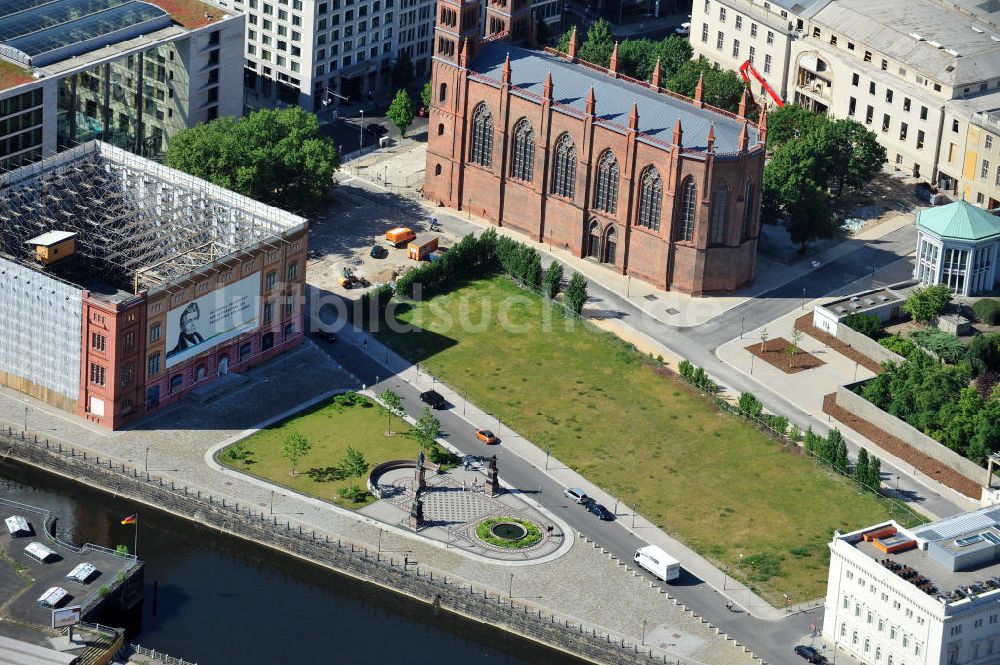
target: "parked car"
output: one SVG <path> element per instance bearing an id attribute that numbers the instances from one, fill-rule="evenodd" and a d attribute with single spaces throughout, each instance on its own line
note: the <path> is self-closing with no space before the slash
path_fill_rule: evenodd
<path id="1" fill-rule="evenodd" d="M 675 34 L 682 36 L 687 36 L 690 34 L 691 22 L 684 22 L 674 30 Z"/>
<path id="2" fill-rule="evenodd" d="M 315 334 L 316 337 L 326 342 L 330 343 L 334 343 L 337 341 L 337 337 L 332 333 L 325 331 L 317 331 Z"/>
<path id="3" fill-rule="evenodd" d="M 564 496 L 579 504 L 586 504 L 590 502 L 590 499 L 582 489 L 576 488 L 566 488 L 563 492 Z"/>
<path id="4" fill-rule="evenodd" d="M 603 521 L 612 521 L 616 518 L 614 514 L 601 504 L 594 501 L 592 501 L 586 505 L 587 510 Z"/>
<path id="5" fill-rule="evenodd" d="M 388 129 L 383 125 L 375 123 L 366 125 L 366 131 L 376 137 L 382 136 L 388 133 Z"/>
<path id="6" fill-rule="evenodd" d="M 489 430 L 484 429 L 476 430 L 476 438 L 488 445 L 498 444 L 498 440 L 496 436 Z"/>
<path id="7" fill-rule="evenodd" d="M 374 244 L 369 252 L 370 258 L 382 258 L 388 255 L 388 251 L 383 245 L 379 244 Z"/>
<path id="8" fill-rule="evenodd" d="M 794 649 L 795 653 L 805 659 L 810 663 L 825 663 L 827 659 L 813 647 L 804 645 L 797 645 Z"/>
<path id="9" fill-rule="evenodd" d="M 421 401 L 422 401 L 432 408 L 438 410 L 446 408 L 447 403 L 446 402 L 442 395 L 435 391 L 430 390 L 421 393 L 420 396 Z"/>

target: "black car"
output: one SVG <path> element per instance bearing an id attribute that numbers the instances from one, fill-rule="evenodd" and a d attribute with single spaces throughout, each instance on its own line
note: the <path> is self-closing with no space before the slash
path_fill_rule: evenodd
<path id="1" fill-rule="evenodd" d="M 615 519 L 615 515 L 601 504 L 594 501 L 592 501 L 586 505 L 587 510 L 602 520 L 607 521 L 611 521 Z"/>
<path id="2" fill-rule="evenodd" d="M 379 244 L 372 245 L 370 252 L 370 257 L 378 259 L 383 257 L 388 254 L 388 250 L 383 246 Z"/>
<path id="3" fill-rule="evenodd" d="M 810 663 L 825 663 L 827 659 L 814 648 L 806 645 L 797 645 L 794 649 L 795 653 L 805 659 Z"/>
<path id="4" fill-rule="evenodd" d="M 446 408 L 447 403 L 446 402 L 442 395 L 435 391 L 431 390 L 420 393 L 420 399 L 432 408 L 438 410 Z"/>
<path id="5" fill-rule="evenodd" d="M 374 136 L 380 136 L 384 135 L 388 133 L 388 129 L 384 125 L 378 124 L 368 124 L 366 127 L 366 131 Z"/>
<path id="6" fill-rule="evenodd" d="M 317 331 L 315 334 L 318 338 L 329 343 L 334 343 L 337 341 L 337 337 L 332 333 L 325 331 Z"/>

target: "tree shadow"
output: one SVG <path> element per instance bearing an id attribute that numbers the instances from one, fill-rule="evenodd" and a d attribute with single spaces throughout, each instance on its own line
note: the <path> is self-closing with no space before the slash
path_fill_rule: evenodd
<path id="1" fill-rule="evenodd" d="M 338 481 L 346 478 L 346 474 L 338 466 L 330 466 L 326 467 L 313 467 L 307 470 L 306 474 L 312 481 L 321 483 Z"/>

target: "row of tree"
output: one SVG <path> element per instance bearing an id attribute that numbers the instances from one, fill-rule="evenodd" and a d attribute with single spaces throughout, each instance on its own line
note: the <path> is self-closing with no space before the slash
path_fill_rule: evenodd
<path id="1" fill-rule="evenodd" d="M 851 119 L 836 120 L 794 104 L 789 104 L 768 114 L 768 149 L 773 153 L 764 170 L 762 206 L 762 220 L 772 223 L 780 218 L 788 218 L 790 238 L 803 249 L 814 239 L 832 236 L 838 226 L 829 205 L 830 193 L 838 197 L 847 191 L 859 190 L 881 169 L 886 159 L 886 149 L 878 143 L 876 135 L 861 124 Z"/>
<path id="2" fill-rule="evenodd" d="M 480 272 L 501 272 L 515 279 L 530 289 L 554 299 L 563 287 L 563 267 L 554 261 L 547 271 L 542 268 L 540 253 L 532 247 L 507 236 L 500 236 L 492 228 L 478 236 L 470 233 L 436 260 L 409 271 L 398 278 L 395 285 L 395 293 L 405 297 L 413 297 L 418 284 L 426 295 L 460 277 L 464 277 Z M 574 273 L 566 285 L 563 294 L 563 304 L 573 313 L 579 315 L 587 299 L 587 280 L 579 273 Z M 391 287 L 381 287 L 365 295 L 365 310 L 369 313 L 383 313 L 392 295 Z"/>
<path id="3" fill-rule="evenodd" d="M 738 111 L 739 103 L 745 87 L 743 81 L 739 75 L 731 71 L 715 69 L 704 57 L 692 61 L 693 50 L 687 40 L 675 35 L 671 35 L 661 40 L 640 39 L 618 41 L 618 63 L 620 73 L 639 80 L 650 81 L 657 61 L 661 62 L 661 86 L 688 97 L 694 96 L 699 77 L 703 77 L 703 100 L 707 104 L 733 112 Z M 600 18 L 588 30 L 585 37 L 579 31 L 576 38 L 584 40 L 578 44 L 577 58 L 605 67 L 609 67 L 616 40 L 606 20 Z M 572 34 L 578 28 L 574 26 L 562 36 L 557 46 L 558 50 L 567 52 Z"/>

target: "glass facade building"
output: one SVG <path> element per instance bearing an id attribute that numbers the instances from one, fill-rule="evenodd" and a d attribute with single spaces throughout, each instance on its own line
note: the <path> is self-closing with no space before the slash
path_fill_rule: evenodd
<path id="1" fill-rule="evenodd" d="M 41 158 L 43 137 L 43 91 L 41 87 L 0 100 L 0 171 L 6 171 Z"/>

